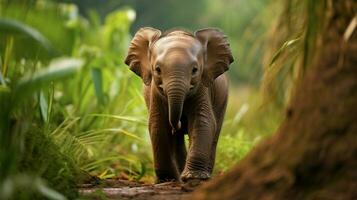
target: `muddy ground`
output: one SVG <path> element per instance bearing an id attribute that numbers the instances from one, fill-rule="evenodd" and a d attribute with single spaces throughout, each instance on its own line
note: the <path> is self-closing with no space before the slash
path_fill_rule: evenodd
<path id="1" fill-rule="evenodd" d="M 148 184 L 135 182 L 133 181 L 113 179 L 114 180 L 106 180 L 105 182 L 98 185 L 94 185 L 90 184 L 81 186 L 80 189 L 81 196 L 87 199 L 100 200 L 98 199 L 121 200 L 178 200 L 185 199 L 195 187 L 191 187 L 190 185 L 173 182 L 169 182 L 158 184 Z"/>

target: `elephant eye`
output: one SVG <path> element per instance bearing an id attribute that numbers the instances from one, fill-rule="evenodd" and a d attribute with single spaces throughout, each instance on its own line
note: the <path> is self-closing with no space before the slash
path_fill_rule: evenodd
<path id="1" fill-rule="evenodd" d="M 155 67 L 155 71 L 157 75 L 160 75 L 161 74 L 161 70 L 159 66 L 158 65 Z"/>
<path id="2" fill-rule="evenodd" d="M 198 69 L 197 67 L 193 67 L 192 72 L 193 76 L 194 75 L 197 73 Z"/>

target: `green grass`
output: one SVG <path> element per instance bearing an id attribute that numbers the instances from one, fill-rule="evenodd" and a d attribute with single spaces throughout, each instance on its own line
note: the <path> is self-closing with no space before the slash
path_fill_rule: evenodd
<path id="1" fill-rule="evenodd" d="M 149 147 L 146 126 L 146 109 L 140 92 L 141 81 L 132 75 L 122 62 L 130 36 L 128 31 L 131 20 L 130 15 L 131 10 L 126 9 L 115 11 L 108 15 L 103 25 L 95 23 L 95 13 L 90 21 L 80 17 L 67 19 L 68 11 L 77 16 L 75 9 L 62 9 L 72 5 L 57 5 L 49 2 L 39 6 L 35 5 L 26 8 L 17 3 L 1 5 L 0 29 L 5 31 L 0 36 L 5 43 L 0 43 L 4 53 L 1 57 L 1 81 L 0 100 L 1 112 L 0 197 L 11 197 L 11 199 L 55 198 L 48 195 L 55 194 L 47 185 L 71 199 L 77 196 L 76 185 L 91 178 L 87 173 L 103 178 L 116 177 L 123 173 L 134 179 L 139 179 L 151 172 L 151 156 L 148 152 Z M 39 179 L 39 184 L 29 188 L 30 181 L 18 181 L 20 176 Z M 56 15 L 49 14 L 47 21 L 36 22 L 46 13 L 51 13 L 51 9 Z M 60 24 L 56 29 L 43 31 L 46 26 L 52 27 L 52 24 Z M 58 46 L 56 45 L 59 34 L 64 43 Z M 56 56 L 49 50 L 50 46 L 55 48 Z M 26 15 L 16 13 L 21 10 L 26 11 Z M 24 190 L 19 197 L 18 190 Z M 29 19 L 34 20 L 27 24 Z"/>
<path id="2" fill-rule="evenodd" d="M 230 97 L 228 103 L 227 110 L 220 137 L 218 144 L 216 158 L 215 173 L 221 173 L 227 170 L 239 162 L 254 146 L 257 142 L 273 133 L 282 119 L 282 109 L 270 104 L 264 104 L 264 100 L 259 89 L 249 86 L 242 86 L 240 87 L 231 87 L 230 92 Z"/>

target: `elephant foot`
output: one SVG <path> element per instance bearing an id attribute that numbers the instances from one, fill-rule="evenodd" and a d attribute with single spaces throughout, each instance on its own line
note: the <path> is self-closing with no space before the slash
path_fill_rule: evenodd
<path id="1" fill-rule="evenodd" d="M 197 188 L 200 185 L 208 179 L 205 180 L 199 179 L 191 179 L 189 180 L 182 185 L 181 188 L 183 191 L 190 192 Z"/>
<path id="2" fill-rule="evenodd" d="M 156 176 L 155 184 L 156 182 L 156 184 L 160 183 L 171 182 L 175 182 L 179 181 L 179 177 L 178 177 L 179 175 L 172 172 L 167 171 L 163 170 L 155 170 Z"/>
<path id="3" fill-rule="evenodd" d="M 173 178 L 169 179 L 165 178 L 166 179 L 160 179 L 156 178 L 155 183 L 156 184 L 164 183 L 171 182 L 180 182 L 178 180 Z"/>
<path id="4" fill-rule="evenodd" d="M 209 179 L 210 178 L 210 174 L 208 172 L 204 171 L 198 171 L 184 170 L 181 175 L 181 180 L 184 182 L 186 182 L 192 179 L 205 180 Z"/>

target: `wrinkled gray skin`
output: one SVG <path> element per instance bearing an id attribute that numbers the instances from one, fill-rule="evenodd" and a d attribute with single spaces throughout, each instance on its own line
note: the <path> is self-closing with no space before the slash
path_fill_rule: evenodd
<path id="1" fill-rule="evenodd" d="M 130 68 L 134 72 L 143 79 L 145 100 L 149 111 L 149 130 L 153 149 L 155 170 L 158 182 L 177 180 L 187 181 L 191 179 L 209 179 L 214 166 L 216 147 L 223 120 L 227 102 L 228 88 L 227 79 L 224 73 L 233 61 L 229 45 L 223 33 L 216 29 L 209 28 L 197 31 L 193 34 L 180 30 L 171 31 L 162 35 L 159 30 L 152 28 L 142 28 L 135 35 L 131 42 L 125 62 Z M 184 134 L 189 134 L 189 146 L 187 155 L 184 139 Z"/>

